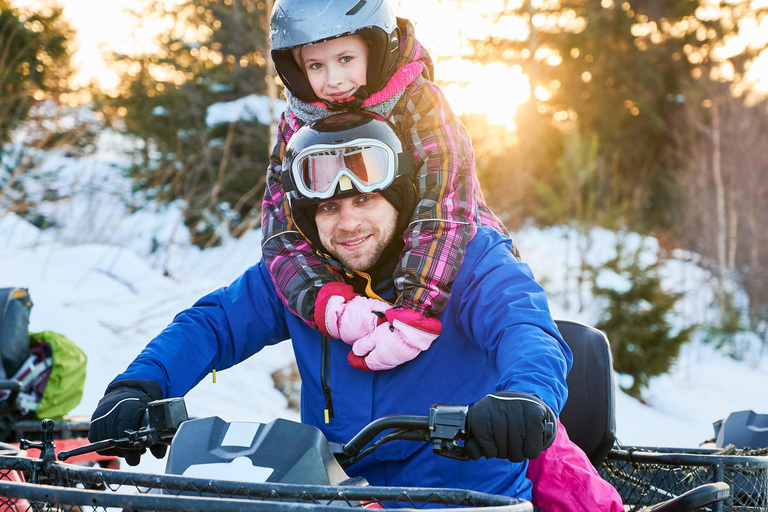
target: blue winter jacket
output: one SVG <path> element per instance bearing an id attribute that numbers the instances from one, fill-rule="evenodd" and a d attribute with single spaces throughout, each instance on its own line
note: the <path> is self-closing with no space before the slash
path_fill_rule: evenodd
<path id="1" fill-rule="evenodd" d="M 467 247 L 465 260 L 453 286 L 447 308 L 439 315 L 444 331 L 429 349 L 410 362 L 388 371 L 369 372 L 353 369 L 346 360 L 350 347 L 337 339 L 330 342 L 329 384 L 335 416 L 327 425 L 324 421 L 325 400 L 321 384 L 321 335 L 284 307 L 262 262 L 255 264 L 229 286 L 211 293 L 180 314 L 142 352 L 116 380 L 131 378 L 157 381 L 166 397 L 182 396 L 213 370 L 226 369 L 258 352 L 262 347 L 291 339 L 302 381 L 301 421 L 318 427 L 330 441 L 346 442 L 364 426 L 378 417 L 395 414 L 426 415 L 432 404 L 472 404 L 489 393 L 499 390 L 517 390 L 537 395 L 558 414 L 567 398 L 566 377 L 572 358 L 549 313 L 545 292 L 534 280 L 528 265 L 515 261 L 509 249 L 511 242 L 490 228 L 481 228 Z M 424 442 L 396 441 L 381 446 L 375 453 L 347 470 L 350 476 L 363 476 L 373 485 L 455 487 L 529 499 L 531 485 L 525 476 L 527 463 L 515 464 L 498 459 L 463 462 L 436 456 Z"/>

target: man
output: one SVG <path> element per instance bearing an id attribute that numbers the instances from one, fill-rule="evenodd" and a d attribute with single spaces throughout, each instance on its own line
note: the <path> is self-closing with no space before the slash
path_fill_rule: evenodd
<path id="1" fill-rule="evenodd" d="M 469 244 L 446 310 L 439 316 L 443 331 L 429 348 L 409 362 L 387 371 L 367 371 L 351 366 L 375 347 L 355 347 L 355 353 L 343 342 L 322 335 L 284 308 L 261 261 L 227 287 L 211 293 L 177 316 L 112 383 L 94 413 L 89 438 L 93 441 L 120 436 L 125 429 L 138 427 L 147 401 L 183 395 L 212 370 L 226 369 L 265 347 L 291 338 L 302 380 L 301 421 L 319 427 L 330 441 L 345 442 L 372 420 L 390 414 L 425 414 L 434 403 L 471 404 L 468 421 L 472 438 L 465 445 L 474 462 L 463 462 L 435 456 L 427 444 L 397 441 L 388 443 L 347 471 L 352 476 L 363 476 L 373 485 L 455 487 L 531 499 L 531 485 L 525 476 L 527 461 L 547 447 L 541 442 L 545 419 L 553 422 L 567 399 L 565 380 L 572 358 L 550 315 L 544 292 L 533 279 L 527 266 L 516 261 L 509 250 L 511 242 L 492 229 L 481 228 Z M 313 123 L 297 131 L 286 149 L 283 185 L 291 198 L 291 212 L 299 229 L 353 292 L 390 300 L 394 295 L 392 276 L 403 243 L 401 237 L 416 202 L 408 157 L 390 123 L 370 113 L 342 113 Z M 378 328 L 396 329 L 395 321 L 381 319 Z M 129 462 L 138 462 L 139 452 L 123 452 Z"/>

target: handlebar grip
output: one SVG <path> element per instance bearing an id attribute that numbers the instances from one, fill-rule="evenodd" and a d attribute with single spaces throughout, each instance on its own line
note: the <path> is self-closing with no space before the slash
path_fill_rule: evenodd
<path id="1" fill-rule="evenodd" d="M 542 433 L 542 445 L 545 449 L 551 446 L 555 439 L 557 432 L 556 424 L 552 421 L 544 420 L 544 427 Z"/>
<path id="2" fill-rule="evenodd" d="M 64 451 L 59 452 L 58 457 L 59 460 L 64 461 L 73 456 L 94 452 L 99 450 L 113 448 L 114 444 L 112 440 L 105 440 L 74 448 L 75 449 Z"/>

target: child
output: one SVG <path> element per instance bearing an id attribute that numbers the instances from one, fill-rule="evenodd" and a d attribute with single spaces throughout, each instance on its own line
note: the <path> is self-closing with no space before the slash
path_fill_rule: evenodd
<path id="1" fill-rule="evenodd" d="M 606 481 L 601 478 L 583 451 L 570 440 L 564 427 L 559 421 L 556 437 L 552 445 L 537 458 L 529 461 L 527 476 L 532 483 L 532 501 L 536 508 L 548 512 L 625 512 L 619 493 Z"/>
<path id="2" fill-rule="evenodd" d="M 325 335 L 353 345 L 349 363 L 362 369 L 387 370 L 414 358 L 440 334 L 442 326 L 435 316 L 443 310 L 450 295 L 450 285 L 462 263 L 466 244 L 474 235 L 479 224 L 492 226 L 506 235 L 506 231 L 485 204 L 474 170 L 474 156 L 470 139 L 462 123 L 454 116 L 441 91 L 432 81 L 432 60 L 414 37 L 412 24 L 396 17 L 385 1 L 351 3 L 328 0 L 277 0 L 270 24 L 271 47 L 276 69 L 286 87 L 287 106 L 280 121 L 278 140 L 272 153 L 263 208 L 263 254 L 279 294 L 291 310 Z M 389 304 L 356 295 L 339 277 L 350 270 L 314 252 L 299 233 L 290 215 L 280 179 L 284 148 L 294 131 L 304 124 L 344 109 L 364 109 L 389 118 L 397 127 L 416 159 L 417 185 L 420 201 L 404 237 L 404 248 L 394 278 L 400 295 L 382 323 L 376 313 L 390 308 Z"/>

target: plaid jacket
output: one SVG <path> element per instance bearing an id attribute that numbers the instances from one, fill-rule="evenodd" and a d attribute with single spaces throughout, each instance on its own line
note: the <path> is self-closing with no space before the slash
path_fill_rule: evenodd
<path id="1" fill-rule="evenodd" d="M 394 277 L 399 294 L 396 304 L 429 315 L 436 315 L 444 309 L 450 295 L 450 286 L 463 262 L 466 245 L 476 232 L 478 225 L 491 226 L 507 236 L 506 230 L 486 205 L 476 175 L 473 149 L 469 135 L 461 122 L 453 113 L 441 90 L 431 80 L 433 69 L 431 57 L 415 38 L 412 25 L 406 20 L 398 20 L 402 32 L 401 53 L 398 69 L 420 62 L 421 73 L 412 78 L 389 116 L 415 158 L 419 200 L 411 223 L 403 234 L 405 246 Z M 286 118 L 285 114 L 280 118 L 278 139 L 271 155 L 263 208 L 263 256 L 279 294 L 289 309 L 314 327 L 314 308 L 317 292 L 323 285 L 341 279 L 336 270 L 314 250 L 293 224 L 280 182 L 280 173 L 286 144 L 301 122 L 293 116 Z M 513 253 L 518 256 L 513 243 Z"/>

